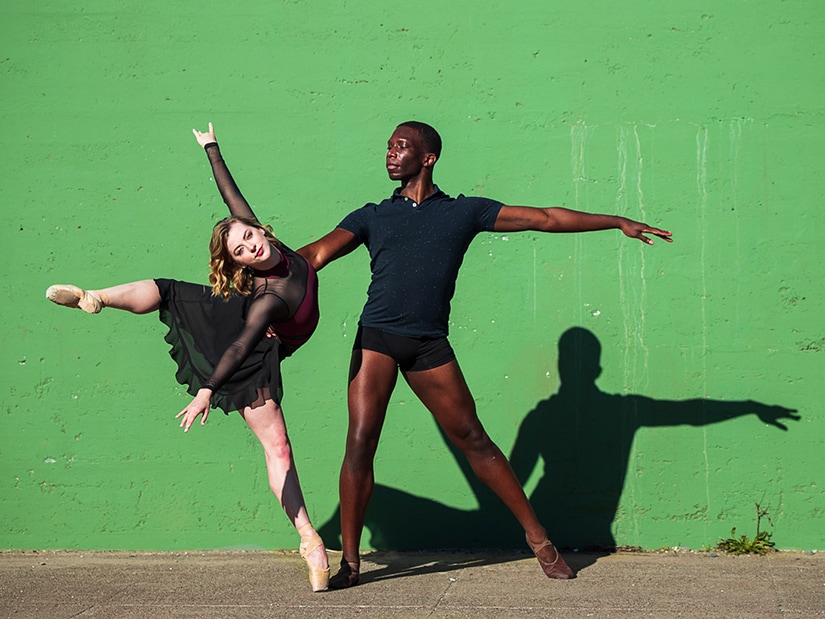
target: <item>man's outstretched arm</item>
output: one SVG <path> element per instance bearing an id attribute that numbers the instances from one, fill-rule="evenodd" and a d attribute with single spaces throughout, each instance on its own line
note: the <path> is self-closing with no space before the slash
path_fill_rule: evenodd
<path id="1" fill-rule="evenodd" d="M 356 249 L 360 243 L 356 236 L 351 232 L 342 228 L 336 228 L 320 239 L 301 248 L 296 252 L 301 255 L 318 271 L 335 259 L 342 257 Z"/>
<path id="2" fill-rule="evenodd" d="M 493 229 L 498 232 L 537 231 L 554 233 L 595 231 L 610 229 L 619 229 L 627 236 L 652 245 L 654 241 L 645 234 L 653 235 L 672 243 L 671 232 L 653 227 L 619 216 L 587 213 L 559 207 L 540 208 L 520 206 L 502 206 Z"/>

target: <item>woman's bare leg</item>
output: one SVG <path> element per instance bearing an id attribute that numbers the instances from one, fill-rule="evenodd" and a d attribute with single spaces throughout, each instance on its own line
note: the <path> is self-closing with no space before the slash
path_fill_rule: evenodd
<path id="1" fill-rule="evenodd" d="M 149 313 L 157 310 L 161 300 L 160 293 L 154 280 L 142 280 L 94 291 L 104 300 L 106 306 L 131 312 L 137 314 Z"/>
<path id="2" fill-rule="evenodd" d="M 293 457 L 282 410 L 269 396 L 268 390 L 264 389 L 259 395 L 259 399 L 242 410 L 241 414 L 247 424 L 259 440 L 264 450 L 268 477 L 270 487 L 293 525 L 302 535 L 302 545 L 316 537 L 317 533 L 311 525 L 307 512 Z M 306 554 L 306 561 L 320 570 L 328 570 L 328 560 L 325 548 L 323 543 Z"/>
<path id="3" fill-rule="evenodd" d="M 104 307 L 110 307 L 127 311 L 137 314 L 146 314 L 157 310 L 160 303 L 160 293 L 154 280 L 143 280 L 96 290 L 84 290 L 75 286 L 67 285 L 57 285 L 50 287 L 47 291 L 46 296 L 55 303 L 69 307 L 82 309 L 88 313 L 97 313 Z"/>

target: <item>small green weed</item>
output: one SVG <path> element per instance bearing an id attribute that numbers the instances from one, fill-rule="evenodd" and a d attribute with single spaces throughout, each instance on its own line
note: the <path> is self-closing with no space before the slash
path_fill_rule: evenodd
<path id="1" fill-rule="evenodd" d="M 762 508 L 759 503 L 755 503 L 757 519 L 756 526 L 756 533 L 755 537 L 751 539 L 744 535 L 736 538 L 736 527 L 731 528 L 731 537 L 719 541 L 716 546 L 717 550 L 736 555 L 753 554 L 762 555 L 774 549 L 775 543 L 771 540 L 772 532 L 760 530 L 762 518 L 765 518 L 773 527 L 773 524 L 766 509 Z"/>

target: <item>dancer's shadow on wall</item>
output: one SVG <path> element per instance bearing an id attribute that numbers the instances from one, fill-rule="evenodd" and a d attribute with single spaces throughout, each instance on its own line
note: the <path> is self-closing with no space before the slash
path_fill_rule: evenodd
<path id="1" fill-rule="evenodd" d="M 703 399 L 679 401 L 658 400 L 638 395 L 614 395 L 601 392 L 595 383 L 602 371 L 600 360 L 601 346 L 594 334 L 584 328 L 571 328 L 560 337 L 558 365 L 561 386 L 556 394 L 540 402 L 522 423 L 511 456 L 511 465 L 523 485 L 542 459 L 543 463 L 542 475 L 531 495 L 531 501 L 540 519 L 560 545 L 566 547 L 615 549 L 616 541 L 611 531 L 628 471 L 633 439 L 640 428 L 684 425 L 703 426 L 753 414 L 761 421 L 783 431 L 788 429 L 782 420 L 799 420 L 796 410 L 749 401 L 734 402 Z"/>
<path id="2" fill-rule="evenodd" d="M 519 430 L 510 458 L 514 470 L 523 485 L 543 460 L 543 473 L 529 499 L 557 546 L 565 548 L 612 550 L 617 545 L 611 531 L 628 471 L 632 443 L 637 430 L 642 427 L 686 425 L 701 426 L 751 414 L 783 431 L 788 429 L 781 420 L 799 420 L 795 410 L 748 401 L 731 402 L 700 399 L 681 401 L 664 401 L 636 395 L 611 395 L 600 391 L 595 382 L 601 373 L 599 340 L 584 328 L 571 328 L 560 337 L 558 362 L 561 385 L 558 392 L 540 403 L 528 413 Z M 414 550 L 452 548 L 524 548 L 523 534 L 510 512 L 473 474 L 465 458 L 442 433 L 442 438 L 453 453 L 479 504 L 478 509 L 465 510 L 449 507 L 438 502 L 377 484 L 366 518 L 365 542 L 379 550 Z M 339 509 L 319 530 L 329 548 L 340 548 Z"/>

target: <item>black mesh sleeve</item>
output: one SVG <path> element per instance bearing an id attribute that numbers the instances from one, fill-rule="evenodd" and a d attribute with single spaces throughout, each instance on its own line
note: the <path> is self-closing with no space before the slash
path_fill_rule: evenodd
<path id="1" fill-rule="evenodd" d="M 255 299 L 250 306 L 246 320 L 246 324 L 241 334 L 235 342 L 231 344 L 221 358 L 209 379 L 204 383 L 203 387 L 216 391 L 231 378 L 246 358 L 264 336 L 269 325 L 286 319 L 289 311 L 286 305 L 278 296 L 271 294 L 265 294 Z"/>
<path id="2" fill-rule="evenodd" d="M 221 195 L 232 215 L 257 219 L 249 204 L 242 194 L 234 180 L 225 162 L 222 157 L 218 144 L 213 142 L 205 146 L 205 151 L 211 165 L 214 178 Z"/>

